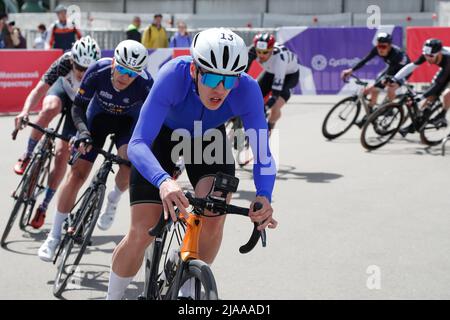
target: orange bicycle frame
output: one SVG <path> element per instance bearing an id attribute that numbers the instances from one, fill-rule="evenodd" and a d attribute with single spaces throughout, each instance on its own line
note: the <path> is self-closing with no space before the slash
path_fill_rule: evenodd
<path id="1" fill-rule="evenodd" d="M 182 242 L 182 246 L 180 250 L 181 258 L 184 261 L 195 259 L 199 259 L 199 249 L 198 251 L 200 234 L 202 227 L 202 217 L 198 215 L 193 214 L 189 214 L 186 219 L 186 216 L 181 214 L 179 218 L 186 222 L 187 226 L 186 232 Z"/>

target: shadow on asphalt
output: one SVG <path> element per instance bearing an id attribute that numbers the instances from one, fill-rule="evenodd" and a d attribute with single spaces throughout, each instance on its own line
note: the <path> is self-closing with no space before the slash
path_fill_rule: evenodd
<path id="1" fill-rule="evenodd" d="M 296 171 L 297 167 L 286 165 L 280 165 L 277 174 L 277 180 L 304 180 L 309 183 L 329 183 L 335 180 L 343 177 L 343 175 L 334 173 L 320 172 L 302 172 Z M 241 171 L 245 173 L 246 178 L 251 179 L 252 172 L 252 168 L 245 167 L 240 169 Z M 247 197 L 241 197 L 244 199 L 248 199 Z M 238 190 L 237 194 L 241 193 Z"/>
<path id="2" fill-rule="evenodd" d="M 6 245 L 3 249 L 16 254 L 32 256 L 36 256 L 41 243 L 45 240 L 47 236 L 48 230 L 43 230 L 38 233 L 34 233 L 28 232 L 24 233 L 23 237 L 29 239 L 21 240 L 14 240 L 6 243 Z M 90 254 L 96 252 L 100 252 L 108 254 L 111 254 L 124 236 L 122 235 L 113 235 L 97 236 L 93 235 L 91 239 L 92 243 L 91 245 L 87 247 L 85 254 Z M 103 246 L 112 242 L 113 246 L 108 246 L 108 248 L 104 248 L 100 247 Z"/>
<path id="3" fill-rule="evenodd" d="M 407 138 L 396 137 L 383 146 L 378 149 L 370 151 L 365 149 L 361 146 L 361 150 L 364 152 L 376 155 L 421 155 L 442 156 L 442 152 L 441 145 L 431 147 L 425 145 L 421 143 L 417 136 L 411 136 L 411 138 L 405 137 Z M 359 144 L 361 140 L 354 138 L 338 138 L 335 140 L 327 141 L 328 143 L 345 144 Z M 450 154 L 450 147 L 446 147 L 446 153 Z M 389 146 L 395 146 L 395 149 L 390 148 Z M 400 149 L 401 146 L 405 146 Z"/>
<path id="4" fill-rule="evenodd" d="M 60 299 L 65 300 L 81 299 L 86 300 L 104 300 L 107 294 L 110 265 L 94 264 L 80 264 L 76 272 L 68 281 L 67 286 Z M 136 300 L 139 295 L 141 295 L 144 289 L 144 282 L 140 282 L 135 280 L 131 283 L 125 293 L 124 299 L 131 300 Z M 48 285 L 53 286 L 55 280 L 47 281 Z"/>

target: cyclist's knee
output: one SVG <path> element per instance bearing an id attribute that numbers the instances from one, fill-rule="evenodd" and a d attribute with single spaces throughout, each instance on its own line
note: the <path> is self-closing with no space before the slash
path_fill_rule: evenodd
<path id="1" fill-rule="evenodd" d="M 130 246 L 137 249 L 138 250 L 145 249 L 153 240 L 153 238 L 149 236 L 148 229 L 147 229 L 141 226 L 136 226 L 134 227 L 132 226 L 127 236 L 127 241 Z"/>
<path id="2" fill-rule="evenodd" d="M 61 112 L 62 104 L 61 100 L 59 97 L 55 96 L 48 96 L 44 98 L 42 112 L 41 110 L 41 114 L 46 115 L 51 115 L 55 116 Z"/>
<path id="3" fill-rule="evenodd" d="M 71 184 L 75 186 L 81 186 L 87 178 L 89 173 L 84 170 L 80 170 L 80 168 L 78 168 L 72 167 L 72 171 L 71 169 L 68 179 Z"/>
<path id="4" fill-rule="evenodd" d="M 443 94 L 442 96 L 443 102 L 445 106 L 450 106 L 450 89 L 446 89 Z"/>
<path id="5" fill-rule="evenodd" d="M 55 153 L 55 166 L 59 165 L 63 165 L 65 166 L 67 161 L 69 160 L 70 156 L 69 148 L 68 147 L 66 148 L 62 147 L 60 148 L 56 148 Z"/>
<path id="6" fill-rule="evenodd" d="M 221 236 L 224 228 L 225 220 L 225 216 L 222 216 L 213 218 L 207 219 L 205 219 L 203 226 L 203 228 L 212 238 L 217 236 Z"/>

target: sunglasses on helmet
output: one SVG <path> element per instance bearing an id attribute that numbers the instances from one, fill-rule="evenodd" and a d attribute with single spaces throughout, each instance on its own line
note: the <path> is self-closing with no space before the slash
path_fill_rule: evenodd
<path id="1" fill-rule="evenodd" d="M 140 74 L 137 72 L 122 66 L 118 64 L 115 65 L 115 70 L 116 70 L 122 75 L 127 75 L 131 78 L 135 78 Z"/>
<path id="2" fill-rule="evenodd" d="M 224 75 L 212 73 L 204 72 L 201 68 L 197 66 L 197 68 L 202 76 L 201 81 L 201 83 L 211 88 L 215 88 L 221 83 L 219 82 L 223 82 L 224 88 L 228 90 L 237 87 L 239 81 L 239 76 L 231 75 Z"/>

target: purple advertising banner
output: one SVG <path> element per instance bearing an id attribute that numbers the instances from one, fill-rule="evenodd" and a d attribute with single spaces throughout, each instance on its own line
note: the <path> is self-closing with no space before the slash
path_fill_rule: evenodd
<path id="1" fill-rule="evenodd" d="M 351 89 L 340 78 L 340 74 L 343 70 L 351 67 L 368 54 L 375 44 L 376 34 L 381 31 L 391 33 L 393 37 L 393 43 L 402 48 L 402 28 L 394 26 L 381 26 L 376 29 L 370 29 L 363 27 L 338 27 L 334 28 L 326 27 L 280 27 L 276 39 L 296 54 L 301 65 L 299 86 L 295 88 L 294 93 L 299 94 L 345 94 Z M 381 58 L 375 57 L 354 74 L 363 79 L 374 79 L 387 66 Z"/>

